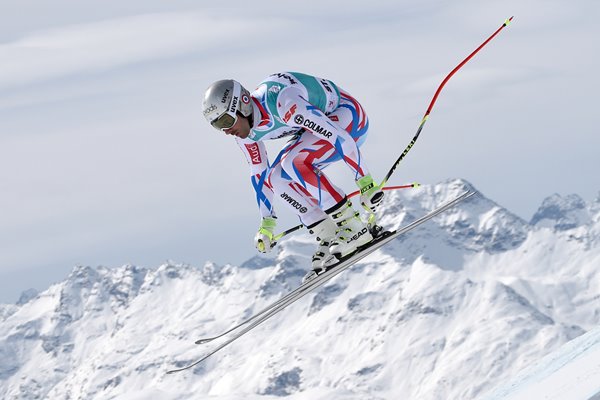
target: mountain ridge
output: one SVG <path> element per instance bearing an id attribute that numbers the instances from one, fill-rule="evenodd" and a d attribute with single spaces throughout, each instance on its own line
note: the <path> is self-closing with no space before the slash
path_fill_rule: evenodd
<path id="1" fill-rule="evenodd" d="M 528 223 L 482 195 L 440 216 L 378 251 L 190 372 L 167 377 L 164 370 L 202 355 L 202 347 L 192 345 L 197 338 L 217 334 L 256 312 L 299 285 L 315 245 L 306 235 L 296 235 L 282 241 L 271 255 L 254 257 L 239 266 L 206 262 L 202 267 L 168 262 L 154 269 L 127 265 L 117 268 L 78 266 L 67 279 L 39 293 L 30 292 L 22 296 L 22 303 L 0 307 L 0 355 L 5 361 L 0 368 L 0 394 L 6 399 L 61 398 L 157 398 L 183 399 L 201 393 L 223 399 L 242 395 L 251 398 L 364 398 L 476 398 L 519 369 L 600 323 L 598 264 L 600 253 L 597 247 L 600 207 L 569 197 L 565 202 L 553 195 Z M 388 195 L 380 222 L 387 227 L 403 226 L 432 208 L 474 186 L 460 179 Z"/>

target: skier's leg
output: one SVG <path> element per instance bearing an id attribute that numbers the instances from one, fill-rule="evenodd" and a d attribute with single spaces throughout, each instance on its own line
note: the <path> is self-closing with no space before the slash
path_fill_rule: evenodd
<path id="1" fill-rule="evenodd" d="M 282 169 L 288 177 L 297 183 L 301 190 L 314 199 L 316 203 L 321 209 L 326 210 L 334 206 L 341 201 L 345 199 L 345 193 L 335 185 L 331 181 L 322 171 L 319 167 L 323 160 L 327 160 L 333 157 L 336 153 L 335 148 L 327 141 L 319 138 L 309 132 L 305 132 L 297 140 L 296 144 L 292 146 L 282 159 L 280 164 Z"/>
<path id="2" fill-rule="evenodd" d="M 331 143 L 306 131 L 294 144 L 287 149 L 279 164 L 283 174 L 296 182 L 296 189 L 307 195 L 332 217 L 311 226 L 311 233 L 318 232 L 319 247 L 313 258 L 313 270 L 304 278 L 309 279 L 326 270 L 328 266 L 335 263 L 331 255 L 333 250 L 342 257 L 348 254 L 358 247 L 372 240 L 372 236 L 349 203 L 344 192 L 330 181 L 323 171 L 327 166 L 342 159 L 342 155 Z M 368 118 L 359 103 L 346 92 L 342 91 L 340 106 L 330 114 L 329 118 L 347 131 L 359 146 L 365 141 L 368 128 Z"/>
<path id="3" fill-rule="evenodd" d="M 337 226 L 334 222 L 325 212 L 307 188 L 313 185 L 307 185 L 306 179 L 314 183 L 319 179 L 314 172 L 312 166 L 309 167 L 313 173 L 308 175 L 304 170 L 304 176 L 296 168 L 293 161 L 297 151 L 304 154 L 301 150 L 305 148 L 307 139 L 314 135 L 304 135 L 284 149 L 273 166 L 269 175 L 269 182 L 278 198 L 279 196 L 287 207 L 299 216 L 302 222 L 319 243 L 317 249 L 312 258 L 312 270 L 307 276 L 314 276 L 324 271 L 329 266 L 335 264 L 338 260 L 328 251 L 332 240 L 336 236 Z M 336 196 L 342 201 L 347 197 L 341 192 Z M 328 186 L 328 180 L 325 180 L 324 186 Z M 304 169 L 305 164 L 298 167 Z"/>
<path id="4" fill-rule="evenodd" d="M 268 177 L 268 182 L 271 186 L 276 196 L 280 198 L 285 206 L 300 218 L 301 222 L 306 226 L 310 226 L 328 217 L 308 190 L 290 176 L 283 166 L 284 163 L 290 151 L 301 145 L 298 138 L 295 142 L 291 143 L 283 149 L 273 165 L 270 169 Z"/>
<path id="5" fill-rule="evenodd" d="M 359 215 L 352 207 L 351 202 L 339 202 L 332 207 L 326 209 L 338 227 L 336 237 L 332 240 L 328 251 L 339 258 L 347 255 L 353 252 L 359 247 L 371 241 L 373 237 L 365 223 L 360 219 Z M 356 142 L 359 148 L 364 143 L 368 129 L 368 118 L 359 102 L 346 92 L 340 89 L 341 99 L 338 108 L 328 115 L 330 119 L 345 129 Z M 332 163 L 341 159 L 342 155 L 337 151 L 327 158 L 315 159 L 315 166 L 321 170 Z"/>
<path id="6" fill-rule="evenodd" d="M 345 193 L 332 182 L 322 170 L 335 162 L 342 160 L 342 155 L 331 143 L 312 134 L 305 132 L 287 153 L 282 161 L 282 167 L 291 178 L 300 184 L 309 192 L 323 210 L 329 210 L 345 199 Z M 341 90 L 341 99 L 338 108 L 328 115 L 331 120 L 347 131 L 360 148 L 366 139 L 368 128 L 368 118 L 361 105 L 345 91 Z"/>

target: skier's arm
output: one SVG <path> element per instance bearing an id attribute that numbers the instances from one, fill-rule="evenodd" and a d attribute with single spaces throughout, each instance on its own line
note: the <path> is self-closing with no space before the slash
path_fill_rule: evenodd
<path id="1" fill-rule="evenodd" d="M 275 212 L 272 204 L 273 194 L 272 189 L 266 180 L 266 176 L 268 169 L 268 161 L 266 149 L 264 143 L 260 142 L 256 142 L 249 139 L 236 138 L 237 143 L 246 158 L 251 170 L 251 182 L 256 194 L 257 203 L 259 208 L 261 217 L 275 217 Z"/>
<path id="2" fill-rule="evenodd" d="M 310 103 L 305 99 L 300 91 L 293 88 L 288 88 L 281 92 L 278 98 L 278 110 L 284 121 L 287 125 L 303 128 L 318 137 L 330 142 L 336 149 L 345 162 L 355 174 L 355 181 L 369 174 L 368 170 L 358 147 L 353 139 L 348 132 L 331 120 L 319 109 Z"/>

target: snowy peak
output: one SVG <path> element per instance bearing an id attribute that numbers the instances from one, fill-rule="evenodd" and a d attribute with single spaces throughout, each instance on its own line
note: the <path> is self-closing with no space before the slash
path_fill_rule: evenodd
<path id="1" fill-rule="evenodd" d="M 37 290 L 32 288 L 33 289 L 29 289 L 22 292 L 16 304 L 21 306 L 25 304 L 31 300 L 37 297 L 38 293 L 38 291 Z"/>
<path id="2" fill-rule="evenodd" d="M 136 297 L 150 270 L 131 265 L 126 265 L 120 268 L 112 269 L 104 267 L 93 268 L 86 266 L 75 267 L 61 288 L 58 308 L 57 309 L 63 317 L 71 321 L 79 319 L 88 311 L 98 311 L 98 305 L 102 304 L 114 309 L 121 307 L 127 307 L 131 300 Z"/>
<path id="3" fill-rule="evenodd" d="M 540 207 L 533 216 L 530 223 L 535 226 L 552 228 L 558 231 L 565 231 L 589 224 L 593 221 L 594 214 L 598 213 L 597 204 L 588 205 L 582 198 L 575 194 L 564 196 L 558 194 L 554 194 L 545 199 Z"/>
<path id="4" fill-rule="evenodd" d="M 516 248 L 525 240 L 530 227 L 524 220 L 488 199 L 465 180 L 455 179 L 437 185 L 425 186 L 401 192 L 394 192 L 390 194 L 384 207 L 381 221 L 383 225 L 396 227 L 410 222 L 426 212 L 468 190 L 478 193 L 465 204 L 460 205 L 437 218 L 438 224 L 432 228 L 429 224 L 418 231 L 429 230 L 432 235 L 432 229 L 437 230 L 436 235 L 444 236 L 444 240 L 452 247 L 475 252 L 484 251 L 491 253 L 496 253 Z"/>

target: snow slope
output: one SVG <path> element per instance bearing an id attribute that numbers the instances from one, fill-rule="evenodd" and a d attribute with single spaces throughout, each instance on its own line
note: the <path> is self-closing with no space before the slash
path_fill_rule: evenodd
<path id="1" fill-rule="evenodd" d="M 164 371 L 202 357 L 204 347 L 192 344 L 198 338 L 215 335 L 255 313 L 300 284 L 315 244 L 302 234 L 281 242 L 272 256 L 256 256 L 239 266 L 206 263 L 201 267 L 170 262 L 153 269 L 128 265 L 118 268 L 76 267 L 67 279 L 38 294 L 28 291 L 16 305 L 0 305 L 0 397 L 6 399 L 240 399 L 268 399 L 288 396 L 292 399 L 479 399 L 520 370 L 600 324 L 600 198 L 589 204 L 575 196 L 547 198 L 529 224 L 480 194 L 380 250 L 192 370 L 169 376 Z M 381 220 L 388 227 L 402 226 L 472 186 L 463 180 L 456 180 L 390 194 Z"/>
<path id="2" fill-rule="evenodd" d="M 554 400 L 577 399 L 596 400 L 600 399 L 600 327 L 595 329 L 573 340 L 521 372 L 514 378 L 498 387 L 488 396 L 486 400 L 517 400 L 540 399 Z"/>

